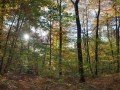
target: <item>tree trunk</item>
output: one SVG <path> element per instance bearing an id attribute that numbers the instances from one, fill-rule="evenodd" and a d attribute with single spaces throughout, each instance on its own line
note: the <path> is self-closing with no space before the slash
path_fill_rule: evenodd
<path id="1" fill-rule="evenodd" d="M 87 17 L 86 30 L 86 51 L 87 55 L 86 58 L 87 56 L 86 61 L 90 62 L 89 63 L 89 65 L 90 71 L 93 77 L 93 72 L 91 64 L 90 58 L 89 45 L 89 40 L 88 27 L 88 19 Z M 89 8 L 86 8 L 86 18 L 88 15 L 87 9 Z"/>
<path id="2" fill-rule="evenodd" d="M 82 32 L 81 27 L 79 15 L 79 11 L 78 6 L 79 0 L 76 0 L 75 2 L 71 0 L 74 5 L 75 9 L 76 20 L 77 28 L 77 47 L 78 61 L 78 66 L 80 78 L 79 82 L 85 82 L 84 73 L 83 63 L 82 50 L 82 46 L 81 43 L 82 45 L 81 36 L 81 30 Z"/>
<path id="3" fill-rule="evenodd" d="M 117 25 L 118 22 L 118 18 L 116 14 L 116 52 L 118 53 L 116 55 L 117 55 L 117 71 L 116 72 L 119 72 L 120 62 L 119 62 L 119 28 L 120 26 Z M 120 23 L 120 20 L 119 20 L 119 23 Z M 117 14 L 117 13 L 116 13 Z"/>
<path id="4" fill-rule="evenodd" d="M 2 0 L 1 3 L 1 9 L 0 14 L 1 12 L 0 17 L 0 50 L 2 48 L 3 36 L 3 24 L 4 20 L 5 8 L 5 0 Z M 1 70 L 2 72 L 2 67 L 3 63 L 4 51 L 1 59 L 0 62 L 0 75 L 2 73 Z"/>
<path id="5" fill-rule="evenodd" d="M 110 33 L 109 33 L 109 23 L 107 19 L 107 37 L 109 42 L 110 50 L 111 51 L 112 58 L 114 60 L 114 52 L 113 52 L 113 45 L 112 45 L 112 42 L 110 38 Z M 110 63 L 109 67 L 110 67 L 110 65 L 113 63 Z M 110 69 L 110 68 L 109 68 Z M 110 70 L 109 70 L 110 71 Z"/>
<path id="6" fill-rule="evenodd" d="M 62 14 L 61 16 L 62 11 L 62 7 L 61 6 L 62 0 L 60 0 L 59 5 L 59 76 L 63 75 L 62 74 Z"/>
<path id="7" fill-rule="evenodd" d="M 51 69 L 51 63 L 52 51 L 52 26 L 51 15 L 50 17 L 50 55 L 49 66 Z"/>
<path id="8" fill-rule="evenodd" d="M 100 2 L 101 4 L 100 0 L 99 0 L 99 4 L 98 8 L 97 19 L 96 32 L 96 36 L 95 49 L 95 62 L 96 60 L 95 67 L 95 74 L 97 77 L 98 73 L 98 49 L 99 37 L 98 33 L 99 27 L 99 23 L 100 11 Z"/>
<path id="9" fill-rule="evenodd" d="M 11 25 L 7 35 L 4 47 L 4 50 L 2 58 L 2 63 L 4 60 L 5 55 L 6 56 L 7 47 L 9 39 L 10 34 L 13 26 L 13 24 L 15 20 L 15 18 L 14 18 Z M 11 52 L 10 50 L 9 56 L 7 62 L 7 64 L 8 62 L 7 67 L 9 63 L 8 63 L 11 58 Z M 1 73 L 1 69 L 0 71 Z M 2 66 L 2 65 L 1 64 L 1 66 Z M 6 67 L 6 66 L 5 65 L 5 67 Z"/>

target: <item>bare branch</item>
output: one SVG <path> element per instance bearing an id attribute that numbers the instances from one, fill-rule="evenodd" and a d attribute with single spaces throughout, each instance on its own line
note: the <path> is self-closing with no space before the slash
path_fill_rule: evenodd
<path id="1" fill-rule="evenodd" d="M 70 1 L 74 4 L 73 5 L 76 3 L 72 0 Z"/>

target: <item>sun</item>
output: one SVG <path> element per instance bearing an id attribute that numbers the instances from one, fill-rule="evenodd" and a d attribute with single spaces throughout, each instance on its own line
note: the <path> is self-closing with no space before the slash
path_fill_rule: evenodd
<path id="1" fill-rule="evenodd" d="M 24 36 L 23 36 L 25 40 L 29 40 L 30 37 L 29 34 L 24 34 Z"/>

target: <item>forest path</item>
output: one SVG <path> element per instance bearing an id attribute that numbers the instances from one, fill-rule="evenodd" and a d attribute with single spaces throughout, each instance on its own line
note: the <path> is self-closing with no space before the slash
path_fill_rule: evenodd
<path id="1" fill-rule="evenodd" d="M 117 74 L 109 75 L 102 76 L 97 78 L 92 79 L 94 78 L 89 78 L 88 77 L 87 82 L 86 82 L 82 84 L 78 84 L 77 79 L 69 77 L 64 79 L 65 80 L 58 80 L 43 78 L 37 76 L 23 75 L 15 75 L 11 74 L 3 76 L 0 77 L 0 90 L 120 90 L 120 73 Z"/>

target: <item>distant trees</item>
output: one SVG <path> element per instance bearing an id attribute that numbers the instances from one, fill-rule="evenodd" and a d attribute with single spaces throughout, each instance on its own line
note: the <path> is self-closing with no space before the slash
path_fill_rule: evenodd
<path id="1" fill-rule="evenodd" d="M 1 31 L 0 29 L 1 35 L 0 35 L 1 37 L 0 38 L 2 42 L 0 44 L 1 47 L 0 48 L 1 55 L 0 60 L 0 73 L 2 73 L 6 72 L 6 71 L 8 67 L 9 66 L 10 66 L 15 58 L 15 52 L 19 49 L 15 47 L 19 46 L 19 42 L 21 38 L 20 37 L 22 32 L 23 26 L 26 23 L 24 22 L 28 22 L 30 25 L 31 26 L 36 24 L 37 27 L 37 20 L 39 20 L 39 18 L 38 18 L 40 14 L 39 11 L 37 11 L 39 7 L 43 2 L 36 2 L 38 1 L 32 2 L 32 4 L 36 4 L 35 7 L 29 7 L 32 6 L 30 1 L 8 1 L 2 0 L 0 4 L 0 17 L 1 15 L 0 20 L 3 22 L 0 25 Z M 44 2 L 43 6 L 48 4 Z M 4 32 L 4 40 L 2 36 L 3 35 Z M 3 23 L 7 23 L 7 25 L 5 24 Z M 35 20 L 34 21 L 34 22 L 31 21 Z M 24 4 L 22 3 L 25 2 Z M 8 23 L 9 22 L 11 23 Z"/>

